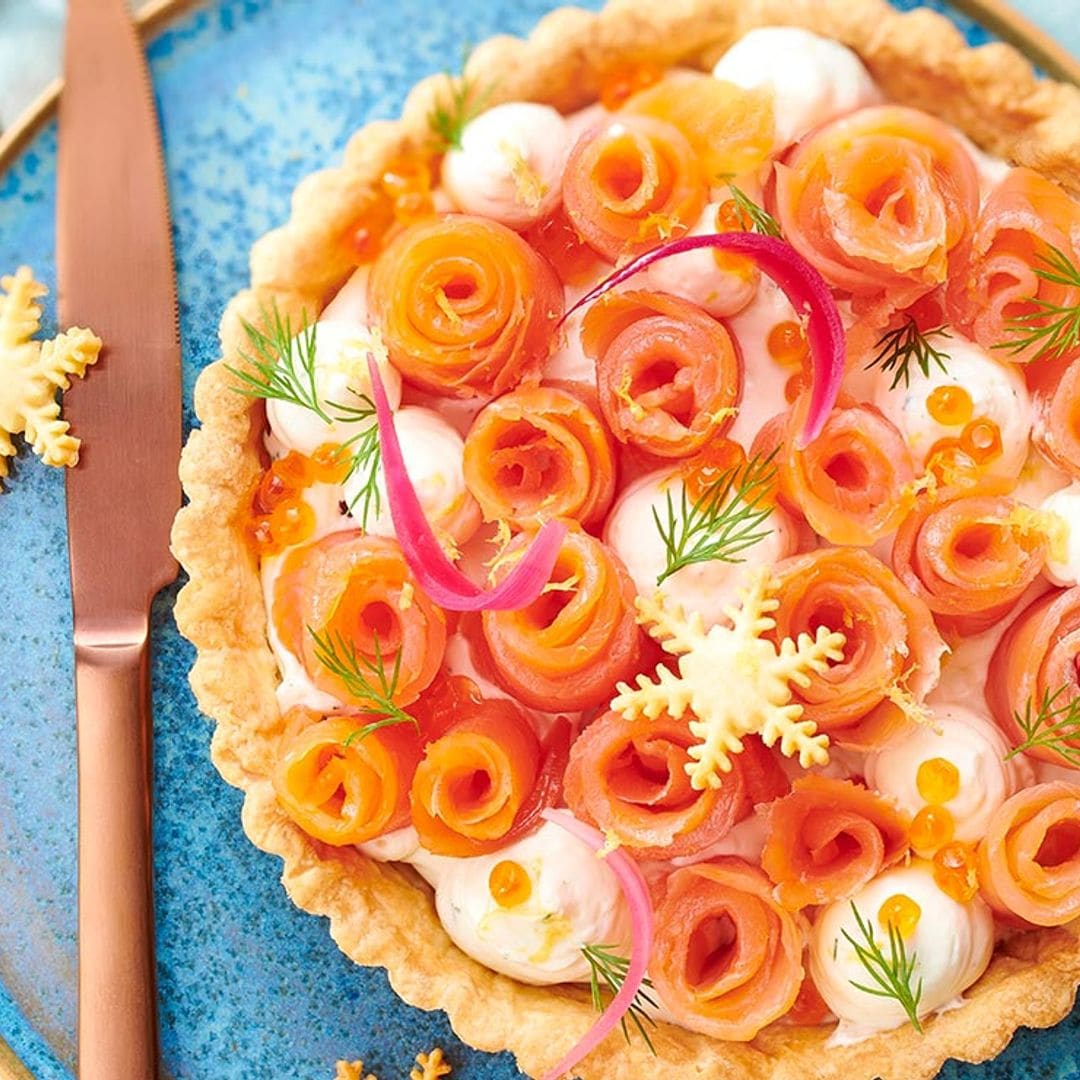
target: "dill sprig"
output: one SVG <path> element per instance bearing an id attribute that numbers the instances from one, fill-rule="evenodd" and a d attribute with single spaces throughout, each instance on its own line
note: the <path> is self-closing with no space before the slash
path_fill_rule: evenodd
<path id="1" fill-rule="evenodd" d="M 888 924 L 889 952 L 887 957 L 875 939 L 871 923 L 863 918 L 853 900 L 850 905 L 863 941 L 858 941 L 845 929 L 841 930 L 842 935 L 855 951 L 857 957 L 875 985 L 868 985 L 849 980 L 854 988 L 871 995 L 895 1000 L 901 1005 L 916 1031 L 924 1033 L 917 1012 L 924 984 L 922 978 L 913 986 L 912 981 L 918 956 L 914 953 L 908 956 L 902 934 L 892 922 Z"/>
<path id="2" fill-rule="evenodd" d="M 1007 320 L 1006 331 L 1012 335 L 1012 340 L 996 344 L 995 348 L 1007 349 L 1012 355 L 1036 345 L 1040 346 L 1033 360 L 1055 359 L 1080 346 L 1080 303 L 1068 306 L 1032 297 L 1027 301 L 1035 309 Z M 1080 270 L 1060 248 L 1047 243 L 1048 253 L 1040 253 L 1039 258 L 1043 265 L 1034 267 L 1034 272 L 1041 280 L 1068 288 L 1080 290 Z"/>
<path id="3" fill-rule="evenodd" d="M 932 336 L 947 338 L 951 337 L 943 325 L 926 331 L 920 330 L 915 319 L 909 315 L 904 324 L 898 328 L 885 332 L 877 341 L 878 354 L 866 365 L 866 370 L 879 366 L 886 372 L 894 372 L 890 390 L 896 389 L 903 380 L 905 388 L 910 385 L 910 364 L 914 361 L 924 376 L 929 376 L 931 365 L 935 363 L 942 372 L 947 373 L 946 361 L 950 359 L 949 354 L 934 347 L 929 340 Z"/>
<path id="4" fill-rule="evenodd" d="M 253 353 L 243 355 L 254 371 L 227 366 L 227 370 L 241 382 L 232 388 L 247 397 L 278 400 L 312 411 L 326 423 L 366 424 L 361 430 L 341 445 L 339 455 L 350 462 L 345 482 L 355 476 L 363 477 L 358 491 L 348 504 L 349 512 L 358 517 L 362 528 L 367 528 L 370 516 L 381 512 L 381 498 L 377 483 L 381 461 L 381 448 L 374 404 L 366 394 L 357 394 L 360 403 L 355 406 L 319 401 L 316 366 L 317 352 L 316 326 L 303 313 L 299 330 L 295 332 L 291 317 L 282 315 L 275 303 L 269 312 L 264 312 L 264 321 L 270 327 L 267 333 L 244 320 L 242 324 Z M 361 513 L 354 514 L 358 505 Z"/>
<path id="5" fill-rule="evenodd" d="M 760 234 L 777 238 L 781 238 L 781 229 L 779 223 L 770 214 L 757 204 L 743 191 L 733 183 L 728 182 L 728 187 L 740 219 L 746 227 Z"/>
<path id="6" fill-rule="evenodd" d="M 772 504 L 766 499 L 777 474 L 772 463 L 777 450 L 765 457 L 756 455 L 743 466 L 736 466 L 726 471 L 695 500 L 691 502 L 684 485 L 677 504 L 670 491 L 666 492 L 666 521 L 654 507 L 653 517 L 666 552 L 666 565 L 657 578 L 657 584 L 684 567 L 695 563 L 716 560 L 734 563 L 746 561 L 738 555 L 770 534 L 771 530 L 762 527 L 772 511 Z"/>
<path id="7" fill-rule="evenodd" d="M 419 728 L 417 720 L 393 701 L 400 680 L 401 650 L 397 652 L 392 668 L 388 673 L 378 634 L 373 634 L 374 660 L 358 654 L 355 644 L 348 640 L 339 632 L 320 634 L 309 626 L 308 631 L 312 638 L 316 660 L 329 672 L 341 680 L 350 695 L 363 702 L 365 710 L 381 718 L 353 731 L 346 740 L 345 745 L 361 740 L 374 731 L 389 726 L 405 723 L 410 723 Z"/>
<path id="8" fill-rule="evenodd" d="M 618 994 L 625 981 L 630 963 L 629 959 L 619 955 L 611 945 L 586 945 L 580 950 L 590 965 L 590 987 L 592 1003 L 597 1012 L 604 1012 L 604 995 L 607 991 L 613 997 Z M 646 977 L 620 1022 L 625 1039 L 629 1044 L 630 1038 L 627 1017 L 634 1023 L 651 1053 L 656 1054 L 655 1048 L 645 1027 L 643 1021 L 654 1027 L 657 1023 L 645 1009 L 645 1004 L 658 1009 L 657 1003 L 649 992 L 652 988 L 652 982 Z"/>
<path id="9" fill-rule="evenodd" d="M 1005 755 L 1006 761 L 1028 750 L 1043 747 L 1058 753 L 1072 765 L 1080 768 L 1080 747 L 1072 744 L 1080 739 L 1080 696 L 1073 696 L 1070 685 L 1064 684 L 1054 691 L 1045 690 L 1037 711 L 1033 707 L 1033 699 L 1029 696 L 1022 715 L 1018 710 L 1014 711 L 1014 719 L 1024 736 L 1024 740 Z M 1069 695 L 1064 702 L 1059 701 L 1063 695 Z"/>
<path id="10" fill-rule="evenodd" d="M 474 82 L 463 75 L 454 76 L 447 72 L 447 77 L 452 84 L 449 102 L 440 102 L 428 113 L 428 124 L 432 137 L 434 153 L 444 153 L 452 149 L 461 149 L 463 132 L 468 123 L 483 111 L 491 95 L 491 86 L 479 93 Z"/>
<path id="11" fill-rule="evenodd" d="M 313 411 L 329 425 L 333 419 L 320 404 L 316 381 L 316 328 L 303 313 L 299 330 L 294 333 L 291 315 L 283 316 L 275 303 L 269 313 L 264 312 L 264 322 L 269 322 L 269 334 L 243 319 L 242 326 L 253 352 L 242 354 L 255 371 L 247 371 L 227 365 L 226 369 L 241 383 L 233 390 L 247 397 L 280 400 Z"/>

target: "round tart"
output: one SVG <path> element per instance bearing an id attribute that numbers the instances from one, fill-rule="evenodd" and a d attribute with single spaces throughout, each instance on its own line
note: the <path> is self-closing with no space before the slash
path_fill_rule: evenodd
<path id="1" fill-rule="evenodd" d="M 949 1057 L 978 1062 L 998 1054 L 1019 1026 L 1049 1027 L 1069 1012 L 1080 977 L 1080 785 L 1075 726 L 1078 475 L 1071 387 L 1080 368 L 1074 278 L 1080 247 L 1080 91 L 1041 80 L 1005 45 L 968 49 L 950 23 L 925 9 L 902 15 L 879 0 L 625 0 L 596 13 L 553 11 L 525 41 L 499 36 L 474 50 L 461 81 L 435 76 L 413 88 L 400 121 L 373 123 L 352 137 L 340 167 L 311 175 L 296 189 L 290 221 L 255 244 L 251 287 L 231 300 L 220 327 L 224 358 L 201 374 L 173 546 L 190 577 L 177 602 L 177 623 L 199 652 L 190 678 L 201 708 L 217 721 L 212 758 L 225 779 L 245 791 L 243 826 L 256 846 L 283 859 L 285 889 L 357 963 L 384 966 L 405 1001 L 446 1011 L 460 1036 L 481 1050 L 511 1049 L 527 1074 L 544 1076 L 595 1026 L 588 970 L 605 949 L 627 982 L 641 976 L 643 937 L 660 1018 L 649 1039 L 606 1037 L 572 1071 L 583 1078 L 646 1075 L 931 1078 Z M 549 905 L 545 918 L 517 918 L 536 889 Z M 299 355 L 310 379 L 281 383 Z"/>

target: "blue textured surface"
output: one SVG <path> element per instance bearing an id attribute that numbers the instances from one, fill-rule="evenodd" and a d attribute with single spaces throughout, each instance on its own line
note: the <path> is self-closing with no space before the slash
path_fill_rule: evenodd
<path id="1" fill-rule="evenodd" d="M 219 779 L 209 763 L 210 724 L 198 714 L 185 679 L 193 654 L 172 626 L 170 589 L 155 609 L 156 863 L 162 1042 L 168 1075 L 196 1080 L 262 1077 L 329 1080 L 337 1057 L 361 1057 L 384 1080 L 407 1076 L 413 1053 L 442 1044 L 462 1080 L 504 1080 L 518 1075 L 510 1057 L 475 1054 L 454 1038 L 444 1016 L 411 1010 L 395 998 L 382 971 L 359 969 L 338 952 L 323 921 L 298 912 L 278 884 L 279 862 L 252 849 L 239 827 L 240 796 Z M 286 217 L 289 193 L 303 174 L 337 159 L 349 134 L 368 119 L 395 115 L 409 87 L 422 76 L 455 63 L 463 45 L 502 31 L 522 33 L 555 4 L 541 0 L 464 0 L 436 7 L 427 0 L 319 0 L 219 0 L 156 37 L 149 52 L 162 113 L 174 210 L 188 424 L 193 378 L 216 354 L 216 328 L 224 301 L 246 282 L 246 255 L 254 239 Z M 74 1058 L 75 886 L 75 788 L 72 678 L 62 475 L 24 456 L 0 507 L 0 1031 L 40 1080 L 70 1080 Z M 45 130 L 0 181 L 0 268 L 29 262 L 42 280 L 54 284 L 55 129 Z M 1060 1079 L 1079 1076 L 1075 1017 L 1051 1033 L 1022 1032 L 999 1061 L 981 1068 L 949 1065 L 946 1080 Z M 987 37 L 968 21 L 957 20 L 975 43 Z"/>

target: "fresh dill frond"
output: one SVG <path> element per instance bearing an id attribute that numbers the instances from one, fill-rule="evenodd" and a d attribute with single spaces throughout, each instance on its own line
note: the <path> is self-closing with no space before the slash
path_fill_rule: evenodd
<path id="1" fill-rule="evenodd" d="M 309 626 L 308 631 L 314 644 L 315 658 L 326 670 L 341 680 L 349 694 L 360 701 L 366 711 L 382 718 L 353 731 L 346 740 L 346 745 L 362 739 L 372 732 L 384 727 L 410 722 L 419 729 L 417 719 L 393 702 L 400 681 L 401 649 L 397 653 L 392 668 L 388 673 L 378 634 L 373 634 L 374 660 L 358 654 L 355 644 L 348 640 L 339 632 L 320 634 Z"/>
<path id="2" fill-rule="evenodd" d="M 299 330 L 295 331 L 291 316 L 283 316 L 275 302 L 269 312 L 264 311 L 263 321 L 269 328 L 267 332 L 242 319 L 242 326 L 252 351 L 242 354 L 254 370 L 247 371 L 226 364 L 226 368 L 240 383 L 232 389 L 247 397 L 287 402 L 312 411 L 328 424 L 334 420 L 320 404 L 316 379 L 316 326 L 308 320 L 306 312 L 302 314 Z"/>
<path id="3" fill-rule="evenodd" d="M 779 223 L 769 213 L 756 203 L 743 191 L 733 183 L 729 181 L 727 185 L 735 204 L 738 215 L 745 227 L 762 235 L 781 238 L 781 229 Z"/>
<path id="4" fill-rule="evenodd" d="M 999 343 L 993 347 L 1007 350 L 1012 355 L 1034 346 L 1040 346 L 1032 360 L 1057 359 L 1080 346 L 1080 304 L 1062 305 L 1031 296 L 1026 302 L 1034 309 L 1007 320 L 1006 329 L 1012 340 Z M 1080 290 L 1080 270 L 1060 248 L 1047 243 L 1048 253 L 1040 253 L 1041 266 L 1034 267 L 1034 272 L 1041 280 L 1071 289 Z"/>
<path id="5" fill-rule="evenodd" d="M 909 315 L 904 324 L 898 328 L 885 332 L 877 341 L 878 354 L 866 365 L 866 370 L 879 366 L 885 372 L 894 372 L 890 390 L 896 389 L 903 380 L 905 388 L 910 385 L 910 366 L 913 361 L 924 375 L 929 377 L 931 365 L 935 363 L 941 371 L 947 374 L 946 362 L 950 360 L 949 354 L 934 347 L 929 339 L 933 336 L 947 338 L 951 337 L 943 325 L 924 332 L 920 330 L 915 319 Z"/>
<path id="6" fill-rule="evenodd" d="M 478 90 L 474 82 L 464 75 L 454 76 L 447 72 L 447 77 L 452 85 L 449 101 L 441 101 L 428 113 L 428 124 L 432 138 L 432 148 L 435 153 L 444 153 L 452 149 L 461 149 L 463 132 L 468 123 L 482 112 L 491 96 L 492 88 L 488 87 L 482 91 Z"/>
<path id="7" fill-rule="evenodd" d="M 1014 710 L 1014 719 L 1024 736 L 1024 740 L 1005 755 L 1006 761 L 1024 752 L 1036 748 L 1046 748 L 1058 753 L 1074 766 L 1080 768 L 1080 745 L 1073 745 L 1080 741 L 1080 696 L 1075 696 L 1069 684 L 1064 684 L 1054 691 L 1045 690 L 1037 710 L 1033 708 L 1033 699 L 1029 696 L 1023 714 Z M 1061 702 L 1062 695 L 1069 696 Z"/>
<path id="8" fill-rule="evenodd" d="M 769 535 L 772 530 L 762 527 L 774 508 L 767 497 L 775 480 L 774 451 L 764 458 L 757 454 L 742 466 L 736 466 L 726 471 L 695 500 L 691 502 L 684 485 L 677 502 L 667 490 L 665 517 L 653 508 L 653 519 L 665 547 L 666 564 L 656 581 L 658 585 L 675 572 L 694 563 L 716 560 L 734 563 L 746 561 L 739 555 Z"/>
<path id="9" fill-rule="evenodd" d="M 332 407 L 339 411 L 340 419 L 355 423 L 368 423 L 363 430 L 342 444 L 341 455 L 348 455 L 349 469 L 342 483 L 348 483 L 354 476 L 362 479 L 355 495 L 347 502 L 348 512 L 358 519 L 362 528 L 366 530 L 371 516 L 377 517 L 381 511 L 382 503 L 378 482 L 381 463 L 381 446 L 375 406 L 370 397 L 364 394 L 358 396 L 360 402 L 359 406 L 345 406 L 335 403 Z"/>
<path id="10" fill-rule="evenodd" d="M 581 952 L 590 965 L 590 989 L 592 1003 L 597 1012 L 603 1012 L 605 1007 L 604 994 L 617 995 L 625 982 L 630 963 L 629 959 L 618 954 L 613 945 L 587 945 L 582 947 Z M 656 1027 L 656 1022 L 644 1007 L 658 1008 L 657 1003 L 650 993 L 653 983 L 645 977 L 620 1023 L 626 1041 L 630 1043 L 630 1034 L 627 1022 L 628 1017 L 635 1025 L 651 1053 L 655 1056 L 657 1052 L 643 1023 Z"/>
<path id="11" fill-rule="evenodd" d="M 862 941 L 858 941 L 845 929 L 841 930 L 842 935 L 853 948 L 858 959 L 873 981 L 873 986 L 848 980 L 854 988 L 871 995 L 895 1000 L 901 1005 L 916 1031 L 922 1034 L 923 1030 L 918 1015 L 918 1006 L 922 996 L 923 982 L 921 976 L 916 984 L 912 982 L 918 957 L 914 952 L 908 956 L 902 934 L 891 921 L 888 926 L 889 950 L 888 957 L 877 943 L 871 923 L 863 918 L 853 900 L 851 906 Z"/>

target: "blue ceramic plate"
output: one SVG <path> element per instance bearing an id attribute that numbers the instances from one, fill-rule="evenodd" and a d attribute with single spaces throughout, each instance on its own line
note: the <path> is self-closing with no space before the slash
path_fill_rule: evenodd
<path id="1" fill-rule="evenodd" d="M 171 613 L 175 588 L 161 596 L 155 610 L 156 844 L 157 914 L 163 1055 L 169 1076 L 199 1080 L 264 1077 L 330 1080 L 336 1058 L 361 1058 L 381 1078 L 406 1077 L 415 1052 L 443 1045 L 461 1080 L 505 1080 L 519 1075 L 510 1056 L 477 1054 L 455 1039 L 443 1014 L 418 1012 L 397 1001 L 382 971 L 357 968 L 336 949 L 324 922 L 295 910 L 279 885 L 279 862 L 253 849 L 239 828 L 240 795 L 218 778 L 209 761 L 210 724 L 197 711 L 185 679 L 193 652 L 175 631 Z M 195 375 L 217 355 L 216 329 L 225 300 L 247 283 L 247 254 L 254 239 L 286 218 L 289 194 L 303 175 L 338 158 L 349 134 L 371 118 L 395 116 L 409 87 L 426 74 L 456 65 L 464 46 L 499 32 L 525 33 L 554 4 L 544 0 L 466 0 L 436 5 L 427 0 L 220 0 L 182 17 L 150 43 L 150 62 L 161 109 L 175 222 L 188 424 Z M 24 456 L 0 507 L 0 1032 L 40 1080 L 70 1080 L 75 1056 L 75 760 L 69 602 L 61 475 Z M 43 130 L 0 179 L 0 268 L 29 263 L 44 282 L 54 284 L 55 127 Z M 1077 1077 L 1076 1017 L 1049 1034 L 1021 1032 L 1000 1060 L 981 1068 L 949 1066 L 942 1076 L 972 1080 Z M 956 19 L 973 43 L 988 40 L 976 25 Z M 51 302 L 45 330 L 55 332 Z"/>

